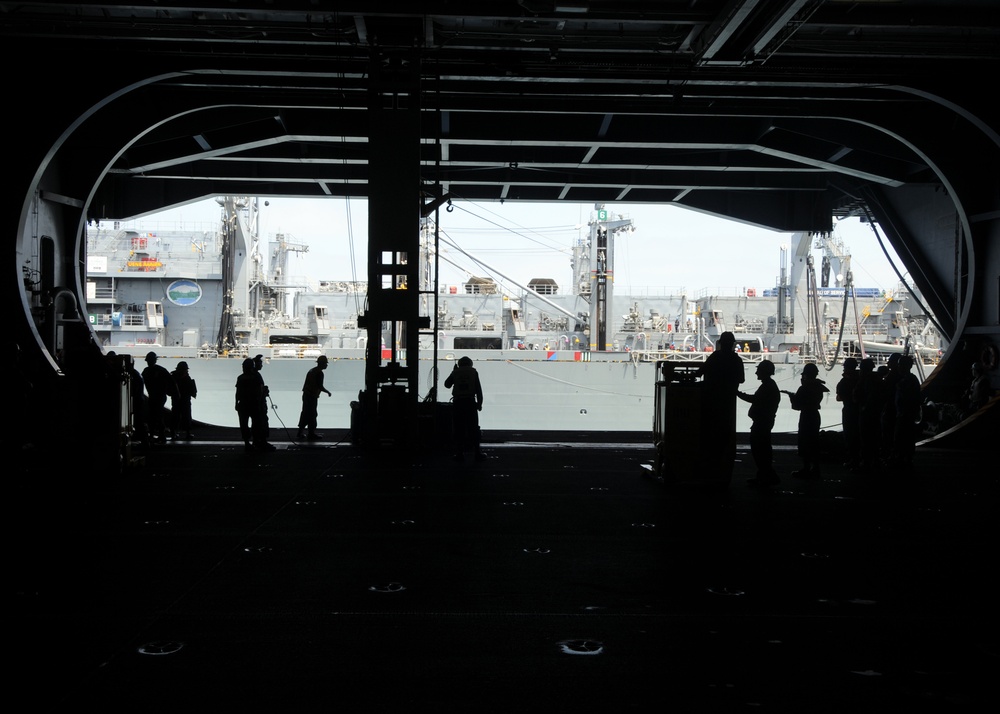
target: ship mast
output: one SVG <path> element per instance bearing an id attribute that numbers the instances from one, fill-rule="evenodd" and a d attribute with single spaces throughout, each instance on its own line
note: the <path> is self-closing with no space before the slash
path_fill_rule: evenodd
<path id="1" fill-rule="evenodd" d="M 286 235 L 279 233 L 276 237 L 276 244 L 272 252 L 269 270 L 270 273 L 268 283 L 273 290 L 276 298 L 275 311 L 283 317 L 292 317 L 295 312 L 289 298 L 293 296 L 293 286 L 289 283 L 287 275 L 288 265 L 288 254 L 292 252 L 299 253 L 306 253 L 309 249 L 308 244 L 292 242 L 288 240 Z"/>
<path id="2" fill-rule="evenodd" d="M 590 270 L 587 299 L 590 303 L 591 309 L 589 319 L 589 346 L 591 351 L 610 351 L 612 347 L 608 328 L 610 312 L 613 304 L 614 240 L 616 234 L 622 231 L 633 232 L 634 228 L 631 220 L 619 215 L 619 220 L 609 220 L 610 214 L 603 204 L 595 204 L 596 219 L 590 222 L 589 266 Z M 577 285 L 583 284 L 578 271 Z"/>

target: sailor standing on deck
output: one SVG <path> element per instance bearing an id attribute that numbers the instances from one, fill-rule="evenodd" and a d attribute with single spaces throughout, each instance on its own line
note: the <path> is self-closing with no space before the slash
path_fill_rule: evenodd
<path id="1" fill-rule="evenodd" d="M 316 432 L 318 413 L 318 400 L 321 393 L 332 396 L 331 392 L 324 387 L 324 378 L 323 371 L 328 367 L 328 358 L 324 355 L 320 355 L 317 359 L 317 364 L 307 372 L 302 390 L 302 405 L 298 425 L 297 439 L 317 440 L 324 436 Z"/>
<path id="2" fill-rule="evenodd" d="M 849 357 L 843 360 L 843 373 L 835 388 L 836 401 L 842 402 L 842 430 L 846 455 L 845 464 L 850 470 L 857 470 L 860 466 L 861 459 L 860 436 L 860 408 L 856 398 L 856 390 L 861 374 L 858 370 L 858 359 Z"/>
<path id="3" fill-rule="evenodd" d="M 455 459 L 460 462 L 464 460 L 464 450 L 474 450 L 476 460 L 484 460 L 485 456 L 480 447 L 481 443 L 478 412 L 482 410 L 483 393 L 478 373 L 471 358 L 465 356 L 459 359 L 452 372 L 445 380 L 444 387 L 452 389 L 453 423 L 456 448 Z"/>
<path id="4" fill-rule="evenodd" d="M 168 397 L 174 398 L 178 393 L 171 373 L 161 365 L 157 364 L 158 355 L 151 351 L 146 356 L 147 367 L 142 371 L 142 379 L 148 396 L 147 401 L 147 419 L 150 435 L 158 443 L 162 444 L 166 442 L 165 405 Z"/>
<path id="5" fill-rule="evenodd" d="M 820 408 L 825 394 L 830 391 L 825 385 L 825 381 L 820 379 L 817 364 L 807 363 L 802 369 L 799 388 L 795 392 L 781 390 L 790 397 L 791 405 L 794 410 L 799 411 L 797 443 L 798 454 L 803 464 L 801 470 L 793 471 L 791 475 L 798 478 L 818 478 L 820 474 L 820 460 L 821 452 L 819 435 L 821 424 Z"/>
<path id="6" fill-rule="evenodd" d="M 713 433 L 717 435 L 722 448 L 712 454 L 713 460 L 717 459 L 717 464 L 723 477 L 730 477 L 735 462 L 736 448 L 736 405 L 738 388 L 746 381 L 743 359 L 735 350 L 736 342 L 734 333 L 725 330 L 720 336 L 715 349 L 695 373 L 703 378 L 702 418 L 704 433 Z"/>
<path id="7" fill-rule="evenodd" d="M 180 360 L 171 374 L 176 387 L 176 394 L 172 396 L 171 406 L 175 439 L 185 438 L 189 439 L 193 438 L 192 429 L 192 399 L 197 398 L 197 386 L 195 381 L 190 375 L 188 363 Z"/>
<path id="8" fill-rule="evenodd" d="M 780 399 L 780 391 L 773 379 L 775 372 L 775 365 L 769 360 L 765 359 L 758 363 L 755 373 L 760 382 L 758 389 L 751 395 L 739 390 L 737 394 L 738 398 L 751 404 L 748 414 L 752 421 L 750 432 L 750 444 L 751 454 L 756 466 L 756 476 L 748 480 L 749 486 L 769 486 L 779 483 L 780 479 L 773 466 L 773 451 L 771 436 Z"/>
<path id="9" fill-rule="evenodd" d="M 263 366 L 263 354 L 258 354 L 253 359 L 254 373 L 259 384 L 260 392 L 258 408 L 252 417 L 253 444 L 256 451 L 273 451 L 277 448 L 268 441 L 269 433 L 268 403 L 269 391 L 260 373 Z"/>
<path id="10" fill-rule="evenodd" d="M 245 444 L 245 450 L 249 452 L 254 450 L 252 429 L 251 424 L 260 407 L 261 400 L 260 393 L 260 383 L 251 358 L 245 358 L 242 364 L 242 373 L 237 379 L 235 387 L 235 408 L 238 414 L 240 432 Z"/>

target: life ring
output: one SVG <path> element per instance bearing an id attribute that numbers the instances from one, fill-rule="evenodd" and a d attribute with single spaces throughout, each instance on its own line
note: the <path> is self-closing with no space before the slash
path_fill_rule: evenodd
<path id="1" fill-rule="evenodd" d="M 981 361 L 984 367 L 988 370 L 996 369 L 1000 355 L 998 348 L 995 344 L 989 344 L 983 348 L 981 356 Z"/>

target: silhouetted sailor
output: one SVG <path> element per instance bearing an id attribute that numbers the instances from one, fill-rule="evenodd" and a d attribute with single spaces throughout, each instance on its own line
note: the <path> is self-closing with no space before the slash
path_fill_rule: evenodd
<path id="1" fill-rule="evenodd" d="M 253 451 L 253 433 L 251 424 L 260 408 L 261 400 L 261 386 L 259 377 L 256 372 L 252 358 L 245 358 L 242 363 L 242 374 L 236 379 L 235 408 L 238 413 L 240 431 L 247 451 Z"/>
<path id="2" fill-rule="evenodd" d="M 900 375 L 897 367 L 902 354 L 894 353 L 887 358 L 886 369 L 883 373 L 882 379 L 879 383 L 878 396 L 880 415 L 880 433 L 879 456 L 883 462 L 889 461 L 892 456 L 894 439 L 896 412 L 895 401 L 896 386 Z"/>
<path id="3" fill-rule="evenodd" d="M 860 468 L 865 471 L 873 468 L 877 462 L 879 444 L 880 414 L 878 402 L 878 389 L 880 378 L 876 373 L 874 360 L 870 358 L 863 358 L 859 363 L 859 376 L 855 389 L 854 397 L 858 410 L 858 428 Z"/>
<path id="4" fill-rule="evenodd" d="M 903 355 L 897 363 L 898 377 L 894 399 L 895 411 L 893 450 L 890 462 L 896 469 L 905 469 L 912 465 L 921 411 L 921 390 L 919 378 L 911 372 L 914 363 L 913 356 Z"/>
<path id="5" fill-rule="evenodd" d="M 860 376 L 857 359 L 849 357 L 843 360 L 843 373 L 835 388 L 836 400 L 842 404 L 842 431 L 845 453 L 844 465 L 851 469 L 857 469 L 860 465 L 860 441 L 859 406 L 856 400 L 856 389 Z"/>
<path id="6" fill-rule="evenodd" d="M 192 399 L 197 398 L 197 386 L 195 380 L 190 376 L 188 363 L 180 360 L 171 374 L 176 387 L 176 394 L 172 399 L 172 411 L 175 439 L 184 438 L 189 439 L 193 438 L 192 427 Z"/>
<path id="7" fill-rule="evenodd" d="M 715 349 L 696 372 L 703 380 L 702 417 L 703 430 L 719 435 L 720 451 L 713 451 L 710 456 L 717 464 L 721 476 L 727 478 L 731 475 L 736 453 L 736 399 L 739 386 L 745 382 L 744 364 L 741 356 L 735 352 L 735 336 L 731 331 L 725 331 L 720 336 Z"/>
<path id="8" fill-rule="evenodd" d="M 824 381 L 818 378 L 819 370 L 815 363 L 808 363 L 803 367 L 800 379 L 800 386 L 794 393 L 786 390 L 781 390 L 790 396 L 792 409 L 799 411 L 798 426 L 798 453 L 803 465 L 801 470 L 792 472 L 792 477 L 815 478 L 820 476 L 820 446 L 819 435 L 821 423 L 820 409 L 824 395 L 829 392 Z"/>
<path id="9" fill-rule="evenodd" d="M 473 450 L 478 461 L 486 458 L 481 449 L 481 438 L 478 417 L 478 412 L 482 410 L 483 393 L 478 373 L 470 357 L 465 356 L 459 359 L 452 372 L 445 380 L 444 387 L 452 389 L 453 420 L 454 434 L 456 442 L 456 460 L 463 461 L 465 450 Z"/>
<path id="10" fill-rule="evenodd" d="M 332 397 L 331 392 L 324 387 L 324 376 L 323 371 L 328 367 L 328 359 L 324 354 L 317 358 L 317 364 L 307 372 L 302 389 L 302 407 L 298 423 L 297 438 L 314 440 L 322 438 L 322 434 L 317 433 L 318 405 L 319 394 L 324 393 Z"/>
<path id="11" fill-rule="evenodd" d="M 773 451 L 771 436 L 780 399 L 780 391 L 773 379 L 775 367 L 772 361 L 766 359 L 758 363 L 755 373 L 761 384 L 752 395 L 741 391 L 737 393 L 738 398 L 751 404 L 748 414 L 752 421 L 750 432 L 750 449 L 756 468 L 756 476 L 748 480 L 748 486 L 766 486 L 779 483 L 780 479 L 773 466 Z"/>
<path id="12" fill-rule="evenodd" d="M 161 444 L 166 442 L 165 405 L 168 397 L 173 398 L 177 393 L 176 386 L 169 371 L 161 365 L 157 364 L 157 353 L 150 351 L 145 358 L 147 366 L 141 373 L 147 396 L 147 423 L 151 437 Z"/>
<path id="13" fill-rule="evenodd" d="M 252 426 L 254 448 L 259 451 L 273 451 L 277 448 L 268 441 L 269 437 L 269 424 L 268 405 L 269 389 L 266 385 L 261 374 L 263 363 L 263 355 L 259 354 L 253 358 L 254 373 L 258 381 L 260 389 L 260 397 L 257 411 L 253 415 L 251 420 Z"/>

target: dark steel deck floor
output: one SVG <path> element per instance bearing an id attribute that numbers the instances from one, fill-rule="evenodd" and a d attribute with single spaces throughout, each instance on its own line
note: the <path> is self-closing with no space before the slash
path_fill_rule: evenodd
<path id="1" fill-rule="evenodd" d="M 997 480 L 991 454 L 920 449 L 913 474 L 864 476 L 830 465 L 819 482 L 789 479 L 798 461 L 791 446 L 776 453 L 783 484 L 766 493 L 745 486 L 753 466 L 744 446 L 729 490 L 669 489 L 651 477 L 649 442 L 594 438 L 582 444 L 494 435 L 487 462 L 457 464 L 445 453 L 407 462 L 325 442 L 304 447 L 284 442 L 270 455 L 245 454 L 230 432 L 200 434 L 211 441 L 167 444 L 145 454 L 146 464 L 103 488 L 81 487 L 69 502 L 49 490 L 66 479 L 37 472 L 14 501 L 12 698 L 35 710 L 98 708 L 103 711 L 305 710 L 486 712 L 622 710 L 854 712 L 920 707 L 920 711 L 971 711 L 993 696 L 998 662 L 995 592 Z"/>

